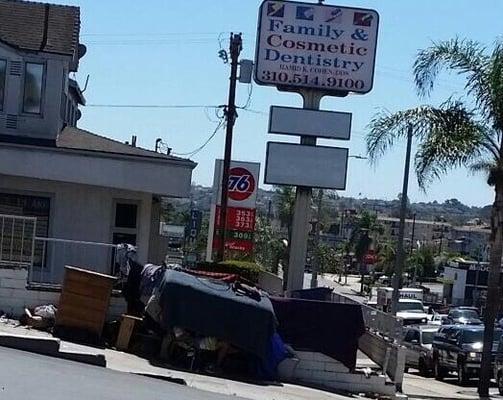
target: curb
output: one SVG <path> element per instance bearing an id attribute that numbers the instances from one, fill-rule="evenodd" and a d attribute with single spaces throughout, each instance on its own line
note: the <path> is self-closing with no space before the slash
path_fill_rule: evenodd
<path id="1" fill-rule="evenodd" d="M 106 367 L 106 360 L 104 354 L 83 353 L 67 351 L 60 351 L 60 340 L 55 338 L 28 336 L 0 333 L 0 346 L 58 358 L 78 362 L 101 367 Z"/>

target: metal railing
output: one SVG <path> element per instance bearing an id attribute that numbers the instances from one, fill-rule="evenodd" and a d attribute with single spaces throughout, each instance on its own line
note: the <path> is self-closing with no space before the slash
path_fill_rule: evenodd
<path id="1" fill-rule="evenodd" d="M 35 251 L 35 246 L 36 224 L 37 219 L 33 217 L 26 217 L 0 214 L 0 266 L 5 267 L 30 267 L 33 263 L 33 255 Z"/>
<path id="2" fill-rule="evenodd" d="M 30 268 L 28 280 L 30 284 L 44 284 L 57 285 L 61 284 L 63 279 L 65 266 L 75 266 L 87 269 L 93 271 L 106 274 L 114 274 L 114 270 L 116 253 L 116 245 L 106 243 L 61 239 L 57 238 L 35 237 L 35 248 L 39 250 L 35 254 L 34 261 Z"/>
<path id="3" fill-rule="evenodd" d="M 371 332 L 378 334 L 388 341 L 400 343 L 403 333 L 403 320 L 392 315 L 381 311 L 361 303 L 338 293 L 332 293 L 332 301 L 337 303 L 356 304 L 361 306 L 363 316 L 366 328 Z"/>

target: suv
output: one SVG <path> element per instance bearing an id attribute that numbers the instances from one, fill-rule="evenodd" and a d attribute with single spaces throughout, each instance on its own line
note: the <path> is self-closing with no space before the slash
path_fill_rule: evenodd
<path id="1" fill-rule="evenodd" d="M 461 384 L 466 384 L 470 378 L 477 376 L 479 374 L 483 345 L 483 341 L 484 327 L 479 325 L 457 325 L 455 326 L 442 326 L 434 337 L 433 346 L 433 366 L 435 378 L 439 380 L 443 379 L 449 372 L 456 371 L 458 376 L 458 382 Z M 494 336 L 498 341 L 503 332 L 501 329 L 495 329 Z M 492 350 L 495 351 L 498 343 L 497 340 Z"/>
<path id="2" fill-rule="evenodd" d="M 450 310 L 446 319 L 446 324 L 462 324 L 477 325 L 482 324 L 479 314 L 477 309 L 473 307 L 457 307 Z"/>
<path id="3" fill-rule="evenodd" d="M 494 374 L 500 395 L 503 395 L 503 337 L 500 337 L 499 339 L 496 356 L 495 357 Z"/>
<path id="4" fill-rule="evenodd" d="M 422 376 L 428 376 L 433 368 L 432 345 L 435 333 L 439 330 L 439 326 L 412 326 L 405 329 L 405 335 L 402 343 L 406 350 L 406 360 L 405 371 L 406 373 L 409 367 L 416 368 Z"/>

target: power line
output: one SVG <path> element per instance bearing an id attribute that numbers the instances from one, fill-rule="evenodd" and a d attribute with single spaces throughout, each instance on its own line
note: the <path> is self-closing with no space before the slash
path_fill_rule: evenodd
<path id="1" fill-rule="evenodd" d="M 218 130 L 224 126 L 225 119 L 223 118 L 222 117 L 216 127 L 212 133 L 201 146 L 189 152 L 183 153 L 172 153 L 173 155 L 178 156 L 185 156 L 192 157 L 198 153 L 205 148 L 214 137 L 218 131 Z"/>
<path id="2" fill-rule="evenodd" d="M 179 105 L 157 104 L 89 104 L 85 107 L 102 108 L 150 108 L 173 109 L 178 109 L 211 108 L 218 109 L 224 106 L 216 105 Z"/>

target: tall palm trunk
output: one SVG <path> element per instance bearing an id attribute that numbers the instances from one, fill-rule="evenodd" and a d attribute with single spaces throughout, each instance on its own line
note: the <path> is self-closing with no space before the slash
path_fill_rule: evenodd
<path id="1" fill-rule="evenodd" d="M 490 243 L 491 247 L 490 256 L 490 263 L 486 304 L 484 315 L 484 338 L 482 359 L 479 384 L 478 392 L 481 397 L 488 397 L 490 384 L 491 370 L 492 347 L 494 336 L 494 325 L 500 302 L 500 278 L 502 261 L 503 245 L 503 181 L 499 179 L 495 184 L 495 200 L 492 208 L 491 223 L 491 238 Z"/>

